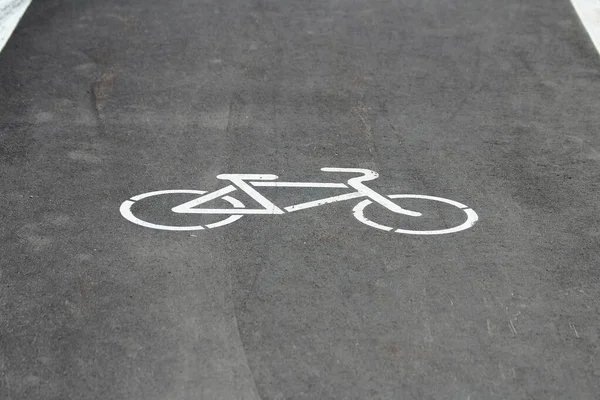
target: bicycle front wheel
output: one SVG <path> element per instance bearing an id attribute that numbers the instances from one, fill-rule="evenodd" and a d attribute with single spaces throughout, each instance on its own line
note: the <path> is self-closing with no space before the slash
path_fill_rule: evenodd
<path id="1" fill-rule="evenodd" d="M 356 219 L 365 224 L 374 228 L 386 231 L 392 231 L 399 233 L 414 235 L 437 235 L 453 233 L 471 228 L 478 220 L 478 216 L 475 211 L 463 204 L 453 200 L 433 196 L 412 194 L 393 194 L 386 197 L 393 199 L 418 200 L 418 204 L 422 201 L 429 202 L 438 202 L 458 208 L 461 212 L 463 218 L 463 222 L 455 226 L 440 229 L 420 230 L 397 228 L 385 224 L 381 224 L 372 220 L 365 216 L 365 210 L 367 206 L 373 204 L 373 200 L 368 199 L 361 201 L 354 207 L 353 212 Z M 410 206 L 410 211 L 422 211 L 420 210 L 415 210 Z M 409 218 L 421 218 L 419 217 L 406 217 Z"/>

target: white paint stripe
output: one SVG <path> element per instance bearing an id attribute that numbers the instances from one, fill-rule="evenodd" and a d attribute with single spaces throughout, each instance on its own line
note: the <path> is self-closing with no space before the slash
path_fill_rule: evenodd
<path id="1" fill-rule="evenodd" d="M 364 197 L 364 194 L 356 192 L 340 195 L 318 200 L 312 201 L 291 206 L 285 208 L 286 211 L 291 212 L 305 209 L 322 205 L 335 202 L 348 200 L 356 198 Z"/>
<path id="2" fill-rule="evenodd" d="M 1 51 L 13 32 L 22 16 L 31 2 L 31 0 L 0 0 L 0 51 Z"/>
<path id="3" fill-rule="evenodd" d="M 260 181 L 256 182 L 250 182 L 251 186 L 260 187 L 296 187 L 319 188 L 348 188 L 347 184 L 341 183 L 328 183 L 306 182 L 269 182 Z"/>
<path id="4" fill-rule="evenodd" d="M 133 201 L 128 200 L 123 202 L 120 208 L 120 211 L 123 216 L 130 221 L 141 226 L 154 229 L 174 231 L 202 230 L 204 227 L 200 225 L 188 227 L 183 226 L 179 227 L 175 226 L 168 226 L 150 223 L 142 220 L 134 216 L 131 211 L 131 208 L 134 203 Z"/>
<path id="5" fill-rule="evenodd" d="M 600 52 L 600 0 L 571 0 L 574 7 L 597 50 Z"/>
<path id="6" fill-rule="evenodd" d="M 372 204 L 373 202 L 367 199 L 362 201 L 355 206 L 353 210 L 354 216 L 361 222 L 369 226 L 386 231 L 390 231 L 394 228 L 379 224 L 367 219 L 364 215 L 364 208 L 368 205 Z"/>
<path id="7" fill-rule="evenodd" d="M 257 202 L 264 207 L 268 214 L 284 214 L 284 211 L 282 210 L 269 200 L 253 188 L 245 181 L 246 179 L 269 180 L 273 180 L 277 179 L 277 175 L 272 175 L 268 174 L 264 175 L 252 174 L 221 174 L 217 176 L 218 179 L 229 180 L 239 188 L 245 192 Z M 264 212 L 258 212 L 259 215 Z"/>
<path id="8" fill-rule="evenodd" d="M 201 213 L 203 212 L 194 209 L 194 207 L 207 202 L 223 196 L 236 190 L 234 186 L 230 185 L 221 189 L 202 196 L 172 208 L 173 213 Z M 131 199 L 138 200 L 133 198 Z"/>
<path id="9" fill-rule="evenodd" d="M 242 217 L 242 215 L 231 215 L 231 216 L 221 221 L 209 224 L 206 225 L 207 228 L 214 228 L 222 226 L 236 221 Z M 243 208 L 245 207 L 242 202 L 232 197 L 228 196 L 224 196 L 223 199 L 229 202 L 236 208 Z"/>
<path id="10" fill-rule="evenodd" d="M 261 215 L 284 214 L 283 210 L 281 213 L 273 212 L 273 210 L 267 209 L 259 209 L 261 208 L 253 209 L 249 208 L 235 209 L 227 208 L 219 209 L 213 208 L 209 209 L 199 208 L 192 208 L 187 210 L 180 210 L 176 213 L 181 214 L 210 214 L 225 215 L 229 214 L 240 215 L 242 214 L 247 215 Z M 222 198 L 225 199 L 225 197 Z"/>
<path id="11" fill-rule="evenodd" d="M 415 231 L 400 229 L 396 229 L 395 232 L 400 233 L 416 235 L 436 235 L 453 233 L 461 231 L 472 227 L 477 221 L 478 217 L 474 210 L 467 208 L 462 210 L 467 214 L 467 220 L 462 224 L 456 227 L 449 228 L 440 230 L 420 231 Z"/>
<path id="12" fill-rule="evenodd" d="M 385 197 L 362 183 L 364 181 L 368 181 L 376 178 L 379 175 L 373 171 L 365 170 L 370 172 L 372 174 L 365 172 L 365 176 L 353 178 L 348 180 L 348 184 L 359 192 L 361 193 L 390 210 L 397 213 L 415 217 L 421 216 L 421 213 L 404 209 Z M 374 173 L 375 178 L 372 177 Z"/>
<path id="13" fill-rule="evenodd" d="M 176 189 L 174 190 L 163 190 L 150 192 L 134 196 L 130 198 L 130 200 L 135 201 L 136 201 L 149 197 L 165 194 L 203 194 L 207 192 L 205 191 L 193 190 L 186 190 Z"/>

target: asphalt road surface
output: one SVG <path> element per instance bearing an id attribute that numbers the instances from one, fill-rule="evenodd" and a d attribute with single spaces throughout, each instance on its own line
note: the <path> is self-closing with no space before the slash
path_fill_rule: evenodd
<path id="1" fill-rule="evenodd" d="M 34 0 L 0 57 L 0 399 L 161 399 L 597 399 L 600 395 L 600 58 L 568 0 L 384 0 L 116 1 Z M 250 215 L 215 229 L 172 231 L 149 228 L 127 221 L 118 210 L 123 202 L 136 195 L 165 189 L 213 191 L 229 185 L 219 174 L 274 174 L 282 181 L 345 183 L 360 173 L 320 171 L 324 167 L 360 168 L 378 172 L 380 178 L 364 183 L 379 194 L 423 194 L 454 200 L 474 209 L 480 220 L 467 230 L 442 235 L 411 235 L 377 229 L 357 221 L 352 210 L 362 199 L 343 201 L 290 213 Z M 422 218 L 394 213 L 374 201 L 363 210 L 364 218 L 395 228 L 440 230 L 461 224 L 466 215 L 453 205 L 419 199 L 395 199 L 405 209 L 422 210 Z M 137 218 L 166 226 L 208 226 L 224 219 L 222 215 L 171 212 L 171 208 L 199 197 L 190 192 L 148 197 L 131 207 Z M 282 208 L 350 191 L 340 188 L 262 187 L 265 198 Z M 229 194 L 251 210 L 261 207 L 240 188 Z M 217 196 L 213 207 L 230 211 L 236 205 Z"/>

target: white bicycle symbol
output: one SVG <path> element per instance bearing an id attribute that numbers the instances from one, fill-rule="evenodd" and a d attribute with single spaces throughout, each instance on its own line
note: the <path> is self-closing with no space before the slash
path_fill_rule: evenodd
<path id="1" fill-rule="evenodd" d="M 320 168 L 325 172 L 359 173 L 361 176 L 348 179 L 347 183 L 311 182 L 287 182 L 277 181 L 278 176 L 270 174 L 222 174 L 217 176 L 218 179 L 230 181 L 231 184 L 223 188 L 209 193 L 198 190 L 165 190 L 149 192 L 132 197 L 121 204 L 120 211 L 123 217 L 134 223 L 147 228 L 172 231 L 189 231 L 215 228 L 232 223 L 249 214 L 262 214 L 275 215 L 293 212 L 336 202 L 361 198 L 366 198 L 354 206 L 353 213 L 356 219 L 371 227 L 386 231 L 416 235 L 436 235 L 458 232 L 472 227 L 478 219 L 476 212 L 467 206 L 456 201 L 434 196 L 411 194 L 395 194 L 384 196 L 363 184 L 363 182 L 376 179 L 379 175 L 375 171 L 359 168 Z M 413 217 L 421 217 L 422 213 L 402 208 L 390 199 L 413 199 L 439 202 L 451 205 L 463 211 L 467 219 L 459 225 L 449 228 L 434 230 L 411 230 L 392 227 L 375 222 L 366 217 L 364 211 L 367 206 L 376 203 L 395 213 Z M 171 211 L 178 214 L 208 214 L 229 215 L 225 219 L 204 225 L 186 226 L 173 226 L 151 223 L 136 217 L 132 211 L 132 206 L 140 200 L 167 194 L 192 194 L 201 196 L 172 208 Z M 254 187 L 299 188 L 354 188 L 354 192 L 302 203 L 281 208 L 257 191 Z M 237 190 L 243 191 L 263 207 L 261 208 L 246 208 L 242 202 L 228 195 Z M 234 208 L 202 208 L 197 206 L 219 198 L 229 203 Z"/>

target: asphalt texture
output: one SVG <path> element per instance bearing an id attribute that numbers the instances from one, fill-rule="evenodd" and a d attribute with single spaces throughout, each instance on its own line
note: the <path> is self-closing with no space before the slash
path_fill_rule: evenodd
<path id="1" fill-rule="evenodd" d="M 5 399 L 545 399 L 597 399 L 600 395 L 600 59 L 568 0 L 396 0 L 105 1 L 34 0 L 0 57 L 0 398 Z M 321 167 L 368 168 L 381 175 L 368 185 L 382 194 L 414 193 L 438 196 L 462 202 L 477 211 L 479 222 L 470 229 L 448 235 L 416 236 L 372 229 L 353 218 L 354 200 L 282 215 L 247 215 L 235 223 L 211 230 L 176 232 L 148 229 L 125 220 L 118 211 L 122 202 L 144 192 L 172 189 L 215 190 L 227 184 L 215 177 L 224 173 L 273 173 L 288 181 L 344 182 L 352 175 L 320 172 Z M 138 212 L 165 223 L 192 224 L 208 216 L 170 213 L 165 199 Z M 265 190 L 271 200 L 283 206 L 322 197 L 320 190 Z M 232 193 L 249 208 L 253 199 Z M 444 224 L 452 224 L 456 215 L 447 215 Z"/>

